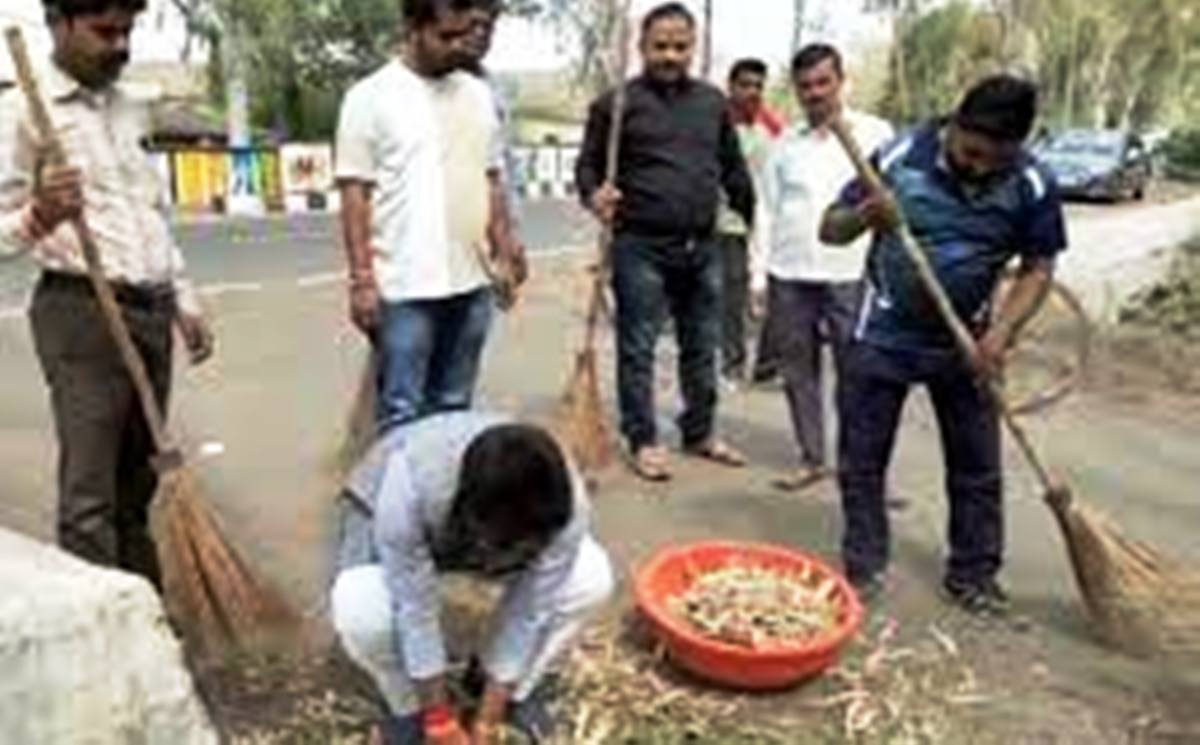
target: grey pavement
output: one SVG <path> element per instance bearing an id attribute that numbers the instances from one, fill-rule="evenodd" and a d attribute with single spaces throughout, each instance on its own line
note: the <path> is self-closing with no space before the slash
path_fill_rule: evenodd
<path id="1" fill-rule="evenodd" d="M 183 249 L 191 277 L 200 286 L 216 290 L 253 290 L 265 283 L 317 280 L 342 271 L 344 264 L 336 216 L 322 213 L 258 218 L 178 218 L 174 226 L 175 234 Z M 528 201 L 522 207 L 521 234 L 531 253 L 545 255 L 567 252 L 591 245 L 595 238 L 595 231 L 590 219 L 575 203 L 561 200 Z M 0 262 L 0 314 L 14 315 L 23 306 L 35 272 L 28 260 Z"/>

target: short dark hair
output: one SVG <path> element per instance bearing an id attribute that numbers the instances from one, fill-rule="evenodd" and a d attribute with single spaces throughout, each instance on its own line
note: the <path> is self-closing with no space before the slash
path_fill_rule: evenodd
<path id="1" fill-rule="evenodd" d="M 145 10 L 147 4 L 146 0 L 43 0 L 43 7 L 47 21 L 52 22 L 59 19 L 98 14 L 113 10 L 122 10 L 134 13 L 139 13 Z"/>
<path id="2" fill-rule="evenodd" d="M 484 0 L 402 0 L 402 19 L 407 28 L 418 28 L 426 26 L 434 22 L 443 14 L 449 12 L 463 12 L 482 8 L 487 9 L 492 5 Z"/>
<path id="3" fill-rule="evenodd" d="M 567 525 L 572 515 L 573 503 L 572 477 L 562 449 L 550 434 L 542 428 L 525 424 L 504 424 L 489 428 L 476 437 L 468 447 L 462 459 L 458 486 L 453 508 L 460 515 L 469 515 L 473 521 L 499 527 L 500 533 L 511 540 L 532 537 L 548 539 Z"/>
<path id="4" fill-rule="evenodd" d="M 736 61 L 731 68 L 729 74 L 729 82 L 733 83 L 737 78 L 743 74 L 751 74 L 759 76 L 766 77 L 768 73 L 768 66 L 763 60 L 756 58 L 743 58 Z"/>
<path id="5" fill-rule="evenodd" d="M 641 30 L 642 35 L 647 34 L 653 25 L 659 21 L 671 18 L 682 18 L 694 29 L 696 25 L 696 18 L 686 5 L 680 2 L 668 2 L 657 6 L 648 12 L 643 19 Z"/>
<path id="6" fill-rule="evenodd" d="M 959 127 L 997 139 L 1010 142 L 1023 142 L 1030 134 L 1037 113 L 1038 91 L 1034 83 L 1006 74 L 999 74 L 984 79 L 967 92 L 952 118 Z"/>
<path id="7" fill-rule="evenodd" d="M 811 43 L 798 50 L 793 57 L 791 64 L 791 72 L 793 77 L 822 63 L 827 60 L 832 60 L 835 70 L 839 76 L 844 76 L 843 60 L 839 51 L 831 45 L 824 43 Z"/>

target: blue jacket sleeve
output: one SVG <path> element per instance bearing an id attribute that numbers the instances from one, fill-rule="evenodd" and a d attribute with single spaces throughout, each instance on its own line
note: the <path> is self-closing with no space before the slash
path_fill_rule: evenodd
<path id="1" fill-rule="evenodd" d="M 1049 170 L 1039 164 L 1034 163 L 1027 166 L 1022 173 L 1027 200 L 1018 248 L 1022 256 L 1033 258 L 1052 258 L 1067 247 L 1068 243 L 1065 218 L 1059 189 L 1054 176 Z"/>

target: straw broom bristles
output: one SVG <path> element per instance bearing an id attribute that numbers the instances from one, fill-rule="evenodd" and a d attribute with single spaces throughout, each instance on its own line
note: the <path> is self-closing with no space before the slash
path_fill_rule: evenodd
<path id="1" fill-rule="evenodd" d="M 579 467 L 585 471 L 601 469 L 611 464 L 615 456 L 614 439 L 603 404 L 599 384 L 595 348 L 584 348 L 576 354 L 573 371 L 560 401 L 551 430 L 570 451 Z"/>
<path id="2" fill-rule="evenodd" d="M 378 381 L 380 360 L 377 352 L 371 350 L 364 362 L 355 393 L 343 427 L 342 440 L 333 458 L 333 469 L 335 478 L 340 482 L 347 476 L 369 448 L 377 433 L 376 410 Z"/>
<path id="3" fill-rule="evenodd" d="M 299 618 L 280 594 L 253 574 L 244 560 L 224 536 L 215 517 L 202 499 L 195 476 L 185 467 L 179 466 L 162 474 L 156 495 L 153 519 L 163 577 L 164 597 L 169 617 L 183 633 L 186 646 L 193 659 L 215 659 L 231 650 L 251 648 L 264 642 L 284 640 L 299 628 Z"/>
<path id="4" fill-rule="evenodd" d="M 1124 537 L 1109 518 L 1086 506 L 1074 503 L 1066 492 L 1061 492 L 1047 500 L 1063 532 L 1075 578 L 1088 611 L 1090 621 L 1098 637 L 1110 645 L 1137 656 L 1156 656 L 1200 653 L 1200 574 L 1175 563 L 1147 544 Z"/>

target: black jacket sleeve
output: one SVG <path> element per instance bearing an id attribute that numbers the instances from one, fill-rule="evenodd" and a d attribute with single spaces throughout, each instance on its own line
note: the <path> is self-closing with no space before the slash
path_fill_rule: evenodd
<path id="1" fill-rule="evenodd" d="M 732 209 L 744 219 L 747 225 L 753 226 L 756 200 L 753 184 L 737 133 L 729 114 L 726 110 L 722 117 L 719 145 L 719 158 L 721 170 L 721 183 Z"/>
<path id="2" fill-rule="evenodd" d="M 605 178 L 608 136 L 611 123 L 611 109 L 614 97 L 613 93 L 609 92 L 600 96 L 590 105 L 581 150 L 577 160 L 575 178 L 579 197 L 585 207 L 589 206 L 594 193 L 602 184 Z"/>

